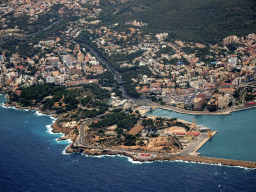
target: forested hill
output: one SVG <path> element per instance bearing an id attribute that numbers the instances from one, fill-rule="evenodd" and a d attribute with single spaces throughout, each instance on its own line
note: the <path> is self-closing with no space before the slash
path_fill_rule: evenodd
<path id="1" fill-rule="evenodd" d="M 104 15 L 105 22 L 122 22 L 136 19 L 138 21 L 142 21 L 148 23 L 146 30 L 155 31 L 168 31 L 172 38 L 188 41 L 207 43 L 215 43 L 219 42 L 224 38 L 230 35 L 244 36 L 255 31 L 256 27 L 256 0 L 132 0 L 122 4 L 117 4 L 114 8 L 114 12 L 109 12 Z M 106 14 L 112 14 L 111 16 Z"/>

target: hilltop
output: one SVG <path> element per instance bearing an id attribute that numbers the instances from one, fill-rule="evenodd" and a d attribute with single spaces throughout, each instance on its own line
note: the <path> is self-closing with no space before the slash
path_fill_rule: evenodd
<path id="1" fill-rule="evenodd" d="M 255 1 L 247 0 L 235 0 L 231 1 L 217 0 L 206 0 L 202 1 L 196 0 L 137 0 L 131 0 L 133 1 L 128 1 L 122 4 L 104 4 L 102 18 L 105 23 L 123 23 L 127 21 L 138 20 L 148 24 L 144 29 L 148 32 L 168 32 L 173 39 L 179 39 L 185 41 L 189 41 L 205 43 L 218 43 L 224 38 L 231 35 L 243 36 L 252 32 L 256 28 Z"/>

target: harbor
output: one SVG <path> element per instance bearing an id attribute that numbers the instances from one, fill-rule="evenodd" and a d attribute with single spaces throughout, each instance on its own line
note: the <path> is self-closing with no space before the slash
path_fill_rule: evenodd
<path id="1" fill-rule="evenodd" d="M 214 136 L 217 132 L 218 131 L 212 131 L 209 136 L 209 133 L 202 133 L 197 137 L 196 141 L 194 141 L 184 148 L 181 152 L 182 155 L 184 155 L 197 156 L 201 154 L 198 152 L 197 151 Z"/>
<path id="2" fill-rule="evenodd" d="M 182 146 L 184 148 L 178 153 L 182 155 L 197 156 L 201 154 L 198 152 L 197 151 L 214 136 L 217 132 L 218 131 L 211 131 L 211 129 L 206 127 L 201 126 L 203 125 L 198 125 L 195 123 L 195 119 L 193 119 L 193 123 L 181 119 L 177 119 L 178 122 L 188 125 L 190 128 L 190 132 L 186 132 L 182 127 L 177 127 L 169 128 L 164 131 L 161 131 L 157 132 L 160 136 L 171 135 L 175 136 Z M 157 116 L 146 114 L 149 112 L 153 110 L 154 110 L 154 108 L 146 107 L 142 107 L 139 111 L 143 113 L 143 115 L 147 115 L 148 118 L 156 119 L 158 117 Z M 165 117 L 163 118 L 172 119 L 169 117 Z"/>

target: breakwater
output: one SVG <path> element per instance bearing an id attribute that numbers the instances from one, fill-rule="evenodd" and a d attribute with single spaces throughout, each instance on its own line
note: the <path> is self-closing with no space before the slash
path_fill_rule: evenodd
<path id="1" fill-rule="evenodd" d="M 100 150 L 84 148 L 76 148 L 72 146 L 72 144 L 67 148 L 66 153 L 82 153 L 90 156 L 94 156 L 115 155 L 119 155 L 128 157 L 132 158 L 133 161 L 145 162 L 156 161 L 180 161 L 195 162 L 200 163 L 215 164 L 231 166 L 236 166 L 255 169 L 256 167 L 256 162 L 227 159 L 208 157 L 197 156 L 179 155 L 168 155 L 166 154 L 156 155 L 156 153 L 150 153 L 143 151 L 140 152 L 136 151 L 137 152 L 130 150 L 131 151 L 118 150 L 114 149 L 114 150 L 110 149 Z M 140 156 L 140 154 L 142 154 L 145 153 L 150 154 L 150 156 L 145 158 Z"/>

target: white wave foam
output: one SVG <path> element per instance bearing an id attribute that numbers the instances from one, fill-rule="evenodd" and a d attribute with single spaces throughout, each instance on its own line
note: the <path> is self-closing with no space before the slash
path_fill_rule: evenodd
<path id="1" fill-rule="evenodd" d="M 1 107 L 6 108 L 7 108 L 4 103 L 1 103 Z"/>
<path id="2" fill-rule="evenodd" d="M 21 109 L 14 107 L 16 106 L 10 106 L 8 107 L 4 104 L 6 103 L 1 103 L 1 107 L 15 110 L 20 111 L 30 111 L 27 109 Z"/>
<path id="3" fill-rule="evenodd" d="M 52 132 L 52 128 L 51 125 L 47 125 L 46 127 L 47 129 L 46 133 L 47 132 L 50 134 L 56 134 Z"/>
<path id="4" fill-rule="evenodd" d="M 46 116 L 46 115 L 41 113 L 38 111 L 37 111 L 34 113 L 38 116 Z"/>
<path id="5" fill-rule="evenodd" d="M 53 128 L 51 126 L 52 124 L 48 125 L 46 125 L 47 131 L 46 132 L 50 134 L 59 134 L 60 136 L 61 137 L 66 136 L 62 133 L 55 133 L 53 132 Z"/>
<path id="6" fill-rule="evenodd" d="M 13 106 L 9 107 L 8 108 L 15 110 L 20 111 L 22 109 L 19 109 Z M 24 111 L 26 111 L 25 108 Z"/>
<path id="7" fill-rule="evenodd" d="M 58 138 L 54 140 L 57 141 L 55 142 L 62 144 L 71 144 L 72 143 L 71 139 L 64 140 L 60 140 L 59 142 Z"/>
<path id="8" fill-rule="evenodd" d="M 131 157 L 130 157 L 125 157 L 129 160 L 127 161 L 133 164 L 142 164 L 147 162 L 134 161 Z"/>
<path id="9" fill-rule="evenodd" d="M 70 155 L 71 154 L 67 153 L 66 152 L 67 147 L 73 142 L 69 139 L 60 141 L 57 141 L 59 140 L 57 139 L 61 137 L 63 137 L 66 135 L 63 133 L 54 133 L 53 130 L 52 126 L 51 125 L 54 124 L 57 119 L 58 118 L 55 118 L 50 115 L 43 114 L 38 111 L 37 110 L 35 114 L 38 116 L 48 116 L 52 119 L 52 123 L 49 125 L 46 125 L 47 130 L 45 131 L 50 134 L 54 134 L 60 135 L 58 136 L 59 137 L 54 140 L 57 142 L 55 143 L 62 144 L 67 144 L 67 145 L 62 152 L 62 154 L 66 155 Z"/>
<path id="10" fill-rule="evenodd" d="M 50 115 L 44 114 L 38 111 L 35 111 L 35 115 L 38 116 L 49 116 L 52 121 L 52 122 L 50 125 L 46 125 L 47 130 L 46 131 L 47 133 L 52 134 L 59 134 L 61 138 L 62 137 L 65 135 L 62 133 L 55 133 L 53 132 L 53 128 L 50 126 L 58 119 Z M 71 143 L 73 142 L 69 139 L 64 141 L 58 141 L 58 138 L 56 139 L 57 143 L 68 144 L 62 153 L 63 154 L 70 155 L 64 152 L 66 151 L 66 150 L 70 143 Z M 6 107 L 4 103 L 1 103 L 1 106 L 4 108 L 11 108 L 9 109 L 19 110 L 28 111 L 28 109 L 19 109 L 15 107 L 11 106 L 10 107 Z"/>
<path id="11" fill-rule="evenodd" d="M 81 155 L 83 155 L 87 157 L 96 158 L 112 157 L 114 158 L 115 157 L 127 158 L 128 162 L 132 163 L 133 164 L 138 164 L 149 163 L 153 163 L 153 161 L 146 161 L 142 162 L 133 160 L 131 157 L 118 154 L 116 155 L 98 155 L 92 156 L 87 154 L 81 153 Z"/>
<path id="12" fill-rule="evenodd" d="M 86 154 L 81 153 L 84 155 L 88 157 L 97 158 L 111 157 L 113 158 L 116 157 L 124 157 L 126 156 L 122 156 L 118 154 L 116 155 L 107 155 L 109 154 L 101 155 L 95 155 L 91 156 Z"/>
<path id="13" fill-rule="evenodd" d="M 12 106 L 7 107 L 4 102 L 3 104 L 2 102 L 1 106 L 4 108 L 12 109 L 16 110 L 20 110 L 19 109 Z"/>
<path id="14" fill-rule="evenodd" d="M 59 134 L 63 136 L 65 135 L 62 133 L 55 133 L 53 132 L 53 128 L 51 126 L 52 124 L 48 125 L 46 125 L 47 131 L 46 132 L 50 134 Z"/>
<path id="15" fill-rule="evenodd" d="M 58 119 L 52 116 L 50 116 L 50 120 L 51 119 L 55 121 Z"/>
<path id="16" fill-rule="evenodd" d="M 50 118 L 50 119 L 54 120 L 54 122 L 58 119 L 50 115 L 41 113 L 40 111 L 35 111 L 35 115 L 38 116 L 49 116 Z"/>
<path id="17" fill-rule="evenodd" d="M 64 144 L 71 144 L 72 143 L 71 139 L 66 139 L 68 140 L 58 141 Z"/>
<path id="18" fill-rule="evenodd" d="M 103 158 L 108 156 L 106 155 L 94 155 L 89 157 L 96 158 Z M 109 154 L 109 156 L 110 156 L 110 155 Z"/>
<path id="19" fill-rule="evenodd" d="M 69 146 L 66 146 L 64 150 L 62 152 L 63 155 L 72 155 L 70 153 L 66 153 L 67 147 Z"/>
<path id="20" fill-rule="evenodd" d="M 127 156 L 119 155 L 120 154 L 116 155 L 104 155 L 92 156 L 85 154 L 81 153 L 81 155 L 83 155 L 87 157 L 97 158 L 110 157 L 120 157 L 127 158 L 130 163 L 137 164 L 150 163 L 159 162 L 163 163 L 161 162 L 174 162 L 174 163 L 176 162 L 192 164 L 199 164 L 215 166 L 223 166 L 233 168 L 239 168 L 247 170 L 255 170 L 256 168 L 250 168 L 239 166 L 224 165 L 219 163 L 213 163 L 197 162 L 192 161 L 176 160 L 166 160 L 160 161 L 162 160 L 150 161 L 146 161 L 142 162 L 133 160 L 131 157 Z"/>
<path id="21" fill-rule="evenodd" d="M 224 165 L 220 163 L 211 163 L 201 162 L 187 161 L 179 160 L 176 160 L 172 161 L 168 161 L 171 162 L 178 162 L 185 163 L 200 164 L 208 165 L 217 166 L 222 166 L 235 168 L 239 168 L 247 170 L 255 170 L 256 168 L 249 168 L 241 166 Z"/>

